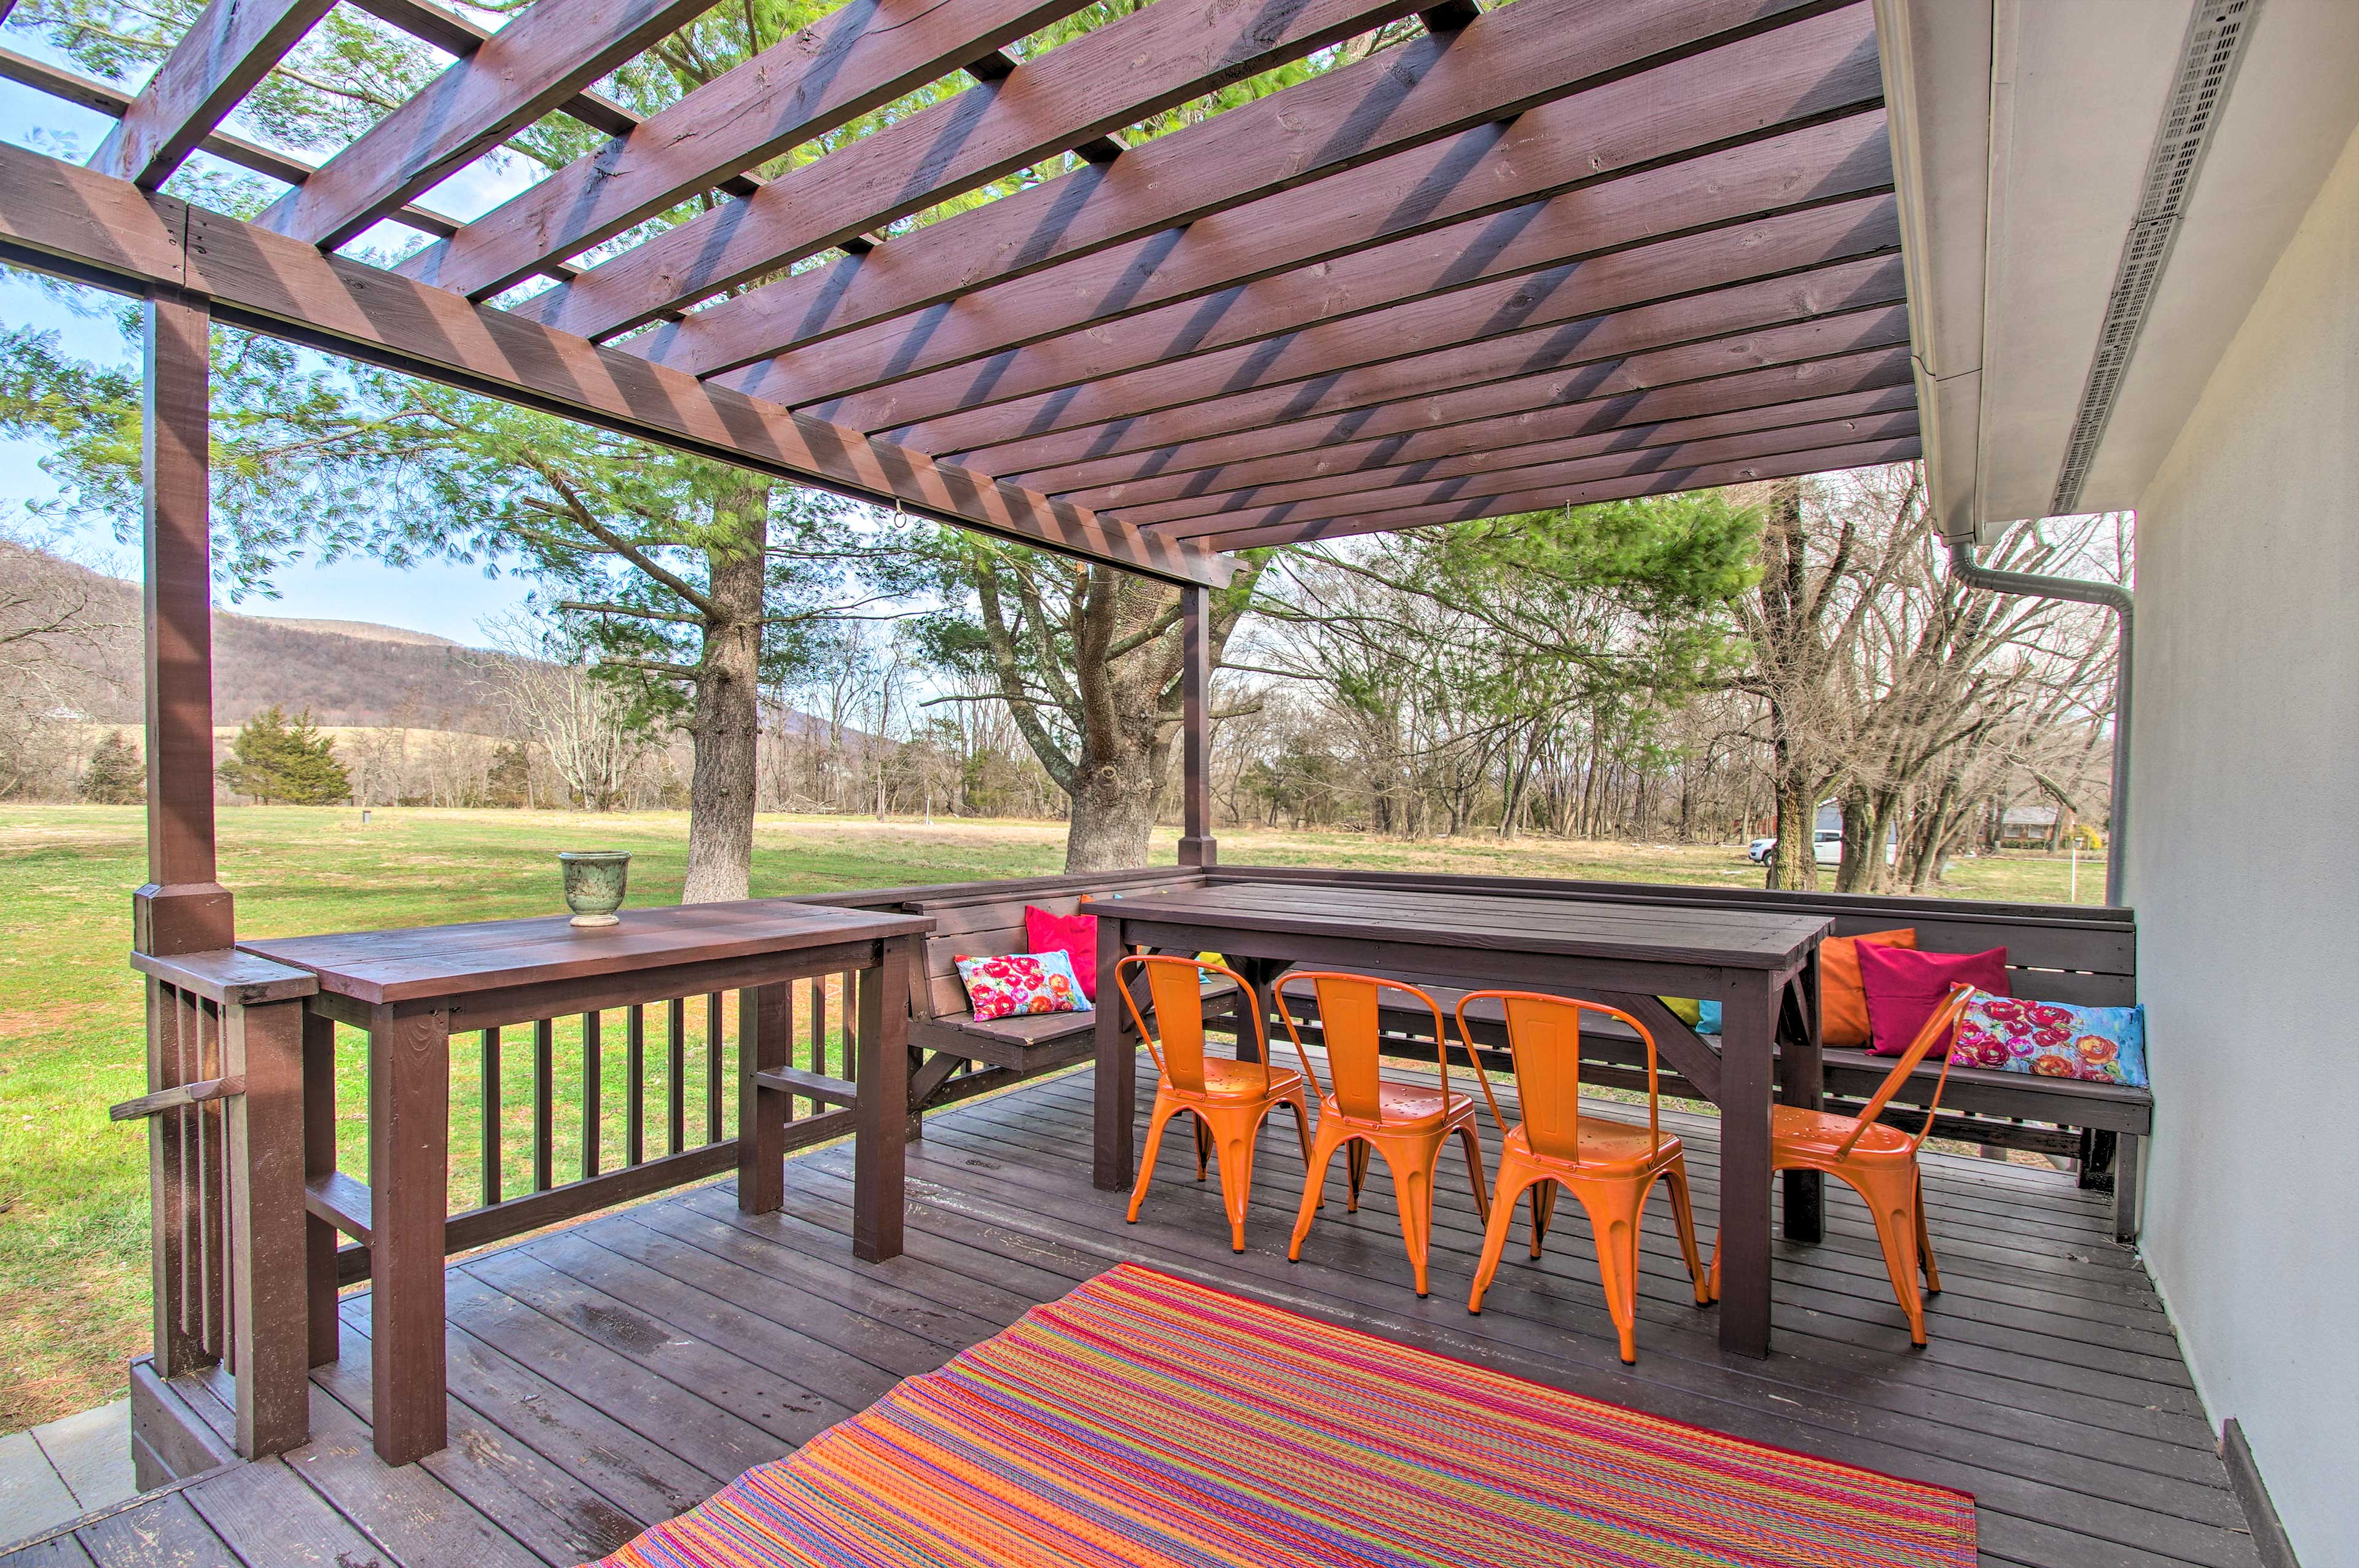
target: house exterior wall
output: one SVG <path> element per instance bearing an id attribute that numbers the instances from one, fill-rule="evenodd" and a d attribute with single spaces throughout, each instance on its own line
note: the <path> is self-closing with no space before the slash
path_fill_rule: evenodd
<path id="1" fill-rule="evenodd" d="M 2145 1246 L 2212 1421 L 2239 1420 L 2295 1549 L 2308 1568 L 2359 1563 L 2359 1160 L 2354 1068 L 2359 1065 L 2359 138 L 2354 138 L 2283 255 L 2137 508 L 2136 712 L 2126 881 L 2138 917 L 2158 1122 L 2148 1154 Z"/>

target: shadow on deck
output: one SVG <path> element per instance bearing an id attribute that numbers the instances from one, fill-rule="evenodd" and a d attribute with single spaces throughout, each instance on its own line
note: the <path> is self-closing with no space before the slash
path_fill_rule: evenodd
<path id="1" fill-rule="evenodd" d="M 282 1458 L 215 1471 L 0 1559 L 0 1568 L 168 1562 L 536 1568 L 592 1559 L 813 1434 L 1116 1261 L 1131 1260 L 1593 1396 L 1754 1439 L 1975 1493 L 1984 1562 L 2072 1568 L 2247 1567 L 2257 1560 L 2158 1299 L 2133 1253 L 2110 1240 L 2110 1206 L 2060 1174 L 1929 1154 L 1927 1188 L 1946 1292 L 1930 1304 L 1930 1348 L 1912 1353 L 1863 1207 L 1832 1182 L 1825 1243 L 1777 1249 L 1775 1354 L 1764 1363 L 1722 1354 L 1709 1313 L 1693 1307 L 1660 1195 L 1647 1215 L 1637 1367 L 1620 1365 L 1578 1207 L 1563 1206 L 1541 1262 L 1525 1260 L 1521 1226 L 1480 1318 L 1463 1309 L 1480 1231 L 1458 1168 L 1445 1162 L 1436 1217 L 1430 1298 L 1413 1295 L 1386 1181 L 1378 1173 L 1358 1215 L 1343 1213 L 1339 1178 L 1299 1266 L 1284 1257 L 1302 1173 L 1291 1136 L 1263 1140 L 1246 1254 L 1231 1254 L 1216 1189 L 1194 1184 L 1186 1138 L 1169 1140 L 1139 1226 L 1089 1184 L 1090 1079 L 1084 1070 L 933 1115 L 911 1152 L 908 1255 L 874 1268 L 853 1260 L 848 1238 L 852 1149 L 837 1144 L 788 1160 L 783 1212 L 741 1217 L 727 1183 L 693 1189 L 454 1263 L 449 1277 L 451 1446 L 417 1465 L 389 1470 L 369 1450 L 368 1296 L 345 1299 L 345 1358 L 314 1375 L 311 1444 Z M 1701 1225 L 1710 1230 L 1718 1200 L 1714 1122 L 1670 1117 L 1689 1143 Z M 179 1384 L 195 1417 L 218 1425 L 227 1411 L 201 1385 Z"/>

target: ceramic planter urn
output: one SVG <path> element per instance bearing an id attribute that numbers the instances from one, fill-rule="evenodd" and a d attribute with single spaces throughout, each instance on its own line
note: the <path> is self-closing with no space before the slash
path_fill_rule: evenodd
<path id="1" fill-rule="evenodd" d="M 571 925 L 585 927 L 608 926 L 620 924 L 615 911 L 622 905 L 625 893 L 630 851 L 560 851 L 565 903 L 572 913 Z"/>

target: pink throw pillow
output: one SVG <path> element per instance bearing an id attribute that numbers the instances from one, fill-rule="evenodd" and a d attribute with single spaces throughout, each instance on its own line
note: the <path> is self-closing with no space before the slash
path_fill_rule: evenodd
<path id="1" fill-rule="evenodd" d="M 1064 952 L 1068 957 L 1085 998 L 1094 1003 L 1097 979 L 1097 916 L 1082 914 L 1062 915 L 1027 904 L 1024 911 L 1027 946 L 1032 953 Z"/>
<path id="2" fill-rule="evenodd" d="M 1871 1026 L 1870 1054 L 1898 1057 L 1904 1054 L 1955 983 L 1963 982 L 1997 997 L 2010 996 L 2006 947 L 1968 955 L 1936 953 L 1861 944 L 1858 949 L 1861 977 Z"/>

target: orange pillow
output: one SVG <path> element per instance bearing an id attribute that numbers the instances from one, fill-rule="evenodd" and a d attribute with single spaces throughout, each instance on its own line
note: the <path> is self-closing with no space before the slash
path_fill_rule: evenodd
<path id="1" fill-rule="evenodd" d="M 1913 949 L 1919 945 L 1914 928 L 1902 928 L 1847 937 L 1825 938 L 1820 948 L 1821 974 L 1821 1044 L 1826 1046 L 1865 1047 L 1871 1044 L 1871 1028 L 1857 952 L 1857 943 Z"/>

